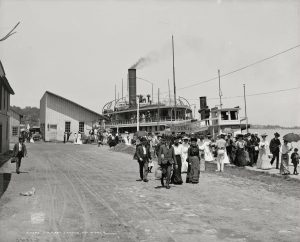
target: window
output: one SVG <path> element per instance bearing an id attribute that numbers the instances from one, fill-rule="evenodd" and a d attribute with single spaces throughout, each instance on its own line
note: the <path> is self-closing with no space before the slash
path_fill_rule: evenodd
<path id="1" fill-rule="evenodd" d="M 231 120 L 237 120 L 238 118 L 238 116 L 237 111 L 230 111 L 230 114 Z"/>
<path id="2" fill-rule="evenodd" d="M 13 126 L 12 129 L 12 136 L 18 136 L 18 132 L 19 130 L 18 126 Z"/>
<path id="3" fill-rule="evenodd" d="M 70 132 L 70 126 L 71 122 L 65 122 L 65 132 L 69 132 L 68 133 Z"/>
<path id="4" fill-rule="evenodd" d="M 224 120 L 229 120 L 228 112 L 226 111 L 222 111 L 221 114 L 221 119 Z"/>
<path id="5" fill-rule="evenodd" d="M 56 131 L 57 127 L 57 124 L 50 124 L 49 127 L 50 125 L 50 129 L 55 129 Z"/>
<path id="6" fill-rule="evenodd" d="M 5 104 L 6 96 L 5 97 L 6 92 L 4 88 L 3 92 L 4 90 L 3 95 L 3 110 L 6 110 L 6 102 Z"/>
<path id="7" fill-rule="evenodd" d="M 84 122 L 79 122 L 79 132 L 84 132 Z"/>
<path id="8" fill-rule="evenodd" d="M 9 109 L 9 95 L 10 95 L 7 91 L 7 112 Z"/>

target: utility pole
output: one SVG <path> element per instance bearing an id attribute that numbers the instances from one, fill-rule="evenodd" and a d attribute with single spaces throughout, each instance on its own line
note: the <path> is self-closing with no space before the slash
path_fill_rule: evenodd
<path id="1" fill-rule="evenodd" d="M 246 96 L 245 88 L 245 84 L 243 84 L 244 95 L 244 99 L 245 111 L 246 127 L 246 131 L 248 134 L 248 120 L 247 113 Z"/>
<path id="2" fill-rule="evenodd" d="M 139 131 L 139 103 L 140 99 L 139 101 L 139 96 L 136 97 L 137 107 L 137 131 Z"/>
<path id="3" fill-rule="evenodd" d="M 220 70 L 218 70 L 219 85 L 219 91 L 220 105 L 220 109 L 222 109 L 222 98 L 221 100 L 222 94 L 221 88 L 220 77 Z"/>
<path id="4" fill-rule="evenodd" d="M 160 90 L 158 87 L 158 122 L 160 122 Z M 158 127 L 159 127 L 159 126 L 158 125 Z"/>
<path id="5" fill-rule="evenodd" d="M 152 102 L 152 104 L 154 100 L 153 97 L 153 93 L 154 95 L 153 90 L 153 83 L 151 83 L 152 85 L 152 97 L 151 95 Z"/>
<path id="6" fill-rule="evenodd" d="M 169 100 L 169 105 L 171 105 L 171 98 L 170 89 L 169 78 L 168 80 L 168 86 Z"/>
<path id="7" fill-rule="evenodd" d="M 221 132 L 221 126 L 220 124 L 222 117 L 221 113 L 222 109 L 222 97 L 221 99 L 222 95 L 221 87 L 220 76 L 220 70 L 218 70 L 219 87 L 219 91 L 220 105 L 220 115 L 218 119 L 219 125 L 219 135 Z"/>
<path id="8" fill-rule="evenodd" d="M 174 56 L 174 43 L 173 34 L 172 37 L 172 47 L 173 63 L 173 78 L 174 94 L 174 99 L 175 111 L 174 109 L 175 117 L 175 121 L 176 119 L 176 90 L 175 75 L 175 71 Z"/>

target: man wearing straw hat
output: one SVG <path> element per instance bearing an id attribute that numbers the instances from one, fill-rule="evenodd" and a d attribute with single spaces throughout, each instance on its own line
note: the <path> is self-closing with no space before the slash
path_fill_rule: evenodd
<path id="1" fill-rule="evenodd" d="M 217 151 L 218 156 L 217 157 L 217 171 L 223 172 L 224 170 L 224 161 L 225 157 L 226 147 L 225 135 L 223 134 L 221 134 L 220 137 L 221 138 L 217 140 L 216 145 L 218 150 Z"/>
<path id="2" fill-rule="evenodd" d="M 161 167 L 162 171 L 161 184 L 163 188 L 164 186 L 164 178 L 166 178 L 166 189 L 170 189 L 170 187 L 169 185 L 171 181 L 171 177 L 172 169 L 173 165 L 175 165 L 175 169 L 178 169 L 177 161 L 175 156 L 175 152 L 174 148 L 171 143 L 171 140 L 168 139 L 164 140 L 163 138 L 162 142 L 162 146 L 161 144 L 158 154 L 158 165 Z"/>
<path id="3" fill-rule="evenodd" d="M 141 145 L 137 146 L 136 153 L 137 159 L 138 159 L 140 175 L 140 181 L 148 182 L 147 176 L 148 174 L 148 165 L 150 160 L 152 159 L 151 156 L 150 150 L 148 144 L 147 139 L 143 137 L 142 139 L 141 137 Z"/>
<path id="4" fill-rule="evenodd" d="M 27 155 L 27 151 L 26 147 L 24 143 L 24 140 L 21 136 L 19 139 L 19 142 L 14 145 L 13 153 L 13 157 L 15 157 L 17 158 L 16 165 L 16 173 L 19 174 L 20 172 L 21 161 L 23 157 Z"/>

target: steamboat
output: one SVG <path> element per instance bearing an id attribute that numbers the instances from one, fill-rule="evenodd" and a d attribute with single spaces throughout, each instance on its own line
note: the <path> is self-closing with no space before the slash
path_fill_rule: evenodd
<path id="1" fill-rule="evenodd" d="M 154 133 L 188 133 L 186 134 L 195 133 L 210 134 L 214 136 L 221 133 L 235 132 L 241 130 L 246 129 L 249 125 L 241 123 L 247 119 L 239 117 L 240 107 L 226 108 L 214 107 L 210 109 L 207 105 L 207 100 L 205 96 L 200 97 L 200 110 L 199 108 L 200 119 L 194 119 L 191 105 L 185 98 L 181 97 L 165 99 L 160 100 L 158 95 L 156 102 L 151 95 L 137 95 L 136 90 L 137 84 L 136 69 L 132 68 L 128 70 L 128 96 L 113 100 L 105 104 L 102 110 L 102 114 L 107 116 L 109 121 L 105 121 L 103 127 L 119 133 L 134 133 L 138 131 L 142 131 Z"/>

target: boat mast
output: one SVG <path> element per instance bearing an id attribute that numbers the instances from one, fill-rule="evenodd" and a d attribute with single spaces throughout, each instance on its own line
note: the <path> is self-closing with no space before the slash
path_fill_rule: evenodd
<path id="1" fill-rule="evenodd" d="M 171 100 L 170 87 L 169 78 L 168 80 L 168 86 L 169 100 L 169 105 L 171 105 Z"/>
<path id="2" fill-rule="evenodd" d="M 248 134 L 248 119 L 247 114 L 246 101 L 246 97 L 245 84 L 243 84 L 244 94 L 244 98 L 245 112 L 246 126 L 246 131 Z"/>
<path id="3" fill-rule="evenodd" d="M 175 116 L 174 114 L 175 118 L 175 122 L 176 120 L 176 89 L 175 76 L 175 72 L 174 57 L 174 43 L 173 34 L 172 37 L 172 47 L 173 63 L 173 78 L 174 94 L 174 105 L 175 105 L 174 110 Z"/>
<path id="4" fill-rule="evenodd" d="M 116 87 L 116 83 L 115 85 L 115 103 L 116 105 L 117 94 Z"/>
<path id="5" fill-rule="evenodd" d="M 139 120 L 139 118 L 140 120 L 139 115 L 140 102 L 139 98 L 140 100 L 139 96 L 138 94 L 136 98 L 137 106 L 137 131 L 141 130 L 139 129 L 140 127 L 139 128 L 140 125 Z"/>
<path id="6" fill-rule="evenodd" d="M 160 90 L 158 87 L 158 116 L 157 116 L 158 118 L 157 122 L 158 120 L 158 125 L 157 129 L 159 129 L 160 125 L 159 126 L 160 122 Z"/>
<path id="7" fill-rule="evenodd" d="M 123 77 L 122 79 L 122 101 L 123 99 Z"/>

